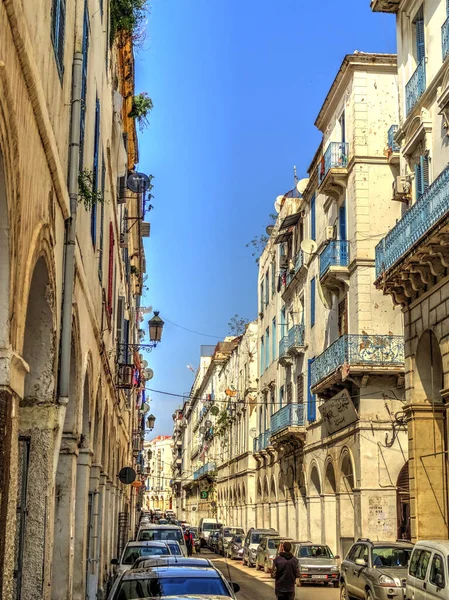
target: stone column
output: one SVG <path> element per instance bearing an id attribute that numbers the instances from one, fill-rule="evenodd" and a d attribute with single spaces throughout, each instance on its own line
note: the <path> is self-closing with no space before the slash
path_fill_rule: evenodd
<path id="1" fill-rule="evenodd" d="M 328 545 L 334 553 L 337 553 L 337 529 L 336 525 L 337 515 L 336 497 L 335 494 L 322 494 L 323 520 L 323 535 L 322 542 Z"/>
<path id="2" fill-rule="evenodd" d="M 81 449 L 79 453 L 78 460 L 76 482 L 75 517 L 74 569 L 73 588 L 73 594 L 74 598 L 84 598 L 86 594 L 87 565 L 88 529 L 88 510 L 90 478 L 90 468 L 92 457 L 91 451 L 87 449 Z"/>
<path id="3" fill-rule="evenodd" d="M 92 530 L 90 548 L 90 555 L 86 557 L 88 561 L 87 578 L 87 593 L 86 595 L 89 600 L 97 600 L 97 591 L 99 587 L 100 572 L 100 556 L 101 538 L 102 516 L 102 499 L 100 491 L 100 465 L 96 464 L 90 468 L 89 492 L 93 494 L 92 519 Z"/>
<path id="4" fill-rule="evenodd" d="M 52 600 L 72 600 L 75 523 L 75 500 L 78 445 L 78 437 L 71 435 L 63 435 L 58 463 L 56 479 L 54 543 L 53 556 L 52 589 Z"/>
<path id="5" fill-rule="evenodd" d="M 308 539 L 312 540 L 317 542 L 322 540 L 322 526 L 321 503 L 321 496 L 307 496 L 308 518 Z"/>

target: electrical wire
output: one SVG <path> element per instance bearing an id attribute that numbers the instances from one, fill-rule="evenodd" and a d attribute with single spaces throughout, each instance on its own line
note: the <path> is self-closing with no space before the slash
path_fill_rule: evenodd
<path id="1" fill-rule="evenodd" d="M 166 318 L 165 315 L 162 315 L 165 322 L 167 322 L 174 326 L 191 333 L 205 337 L 215 338 L 216 339 L 223 340 L 225 336 L 217 336 L 209 334 L 202 333 L 185 327 L 175 323 L 172 321 Z"/>

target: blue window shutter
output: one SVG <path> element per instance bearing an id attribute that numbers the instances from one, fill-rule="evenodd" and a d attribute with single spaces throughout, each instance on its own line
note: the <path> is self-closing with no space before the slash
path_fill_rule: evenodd
<path id="1" fill-rule="evenodd" d="M 446 13 L 449 18 L 449 0 L 446 0 Z"/>
<path id="2" fill-rule="evenodd" d="M 315 194 L 311 197 L 310 208 L 311 230 L 311 238 L 312 240 L 316 240 L 316 199 Z"/>
<path id="3" fill-rule="evenodd" d="M 270 349 L 269 332 L 269 328 L 266 329 L 265 340 L 265 350 L 266 354 L 265 361 L 265 366 L 266 370 L 268 368 L 270 363 L 269 358 Z"/>
<path id="4" fill-rule="evenodd" d="M 281 386 L 280 391 L 280 407 L 281 409 L 283 405 L 284 395 L 284 386 Z"/>
<path id="5" fill-rule="evenodd" d="M 421 187 L 422 182 L 421 177 L 421 168 L 420 164 L 415 164 L 414 167 L 415 180 L 415 184 L 416 200 L 420 198 L 422 194 Z"/>
<path id="6" fill-rule="evenodd" d="M 316 292 L 315 277 L 311 279 L 310 286 L 310 295 L 311 293 L 310 302 L 310 310 L 311 312 L 310 317 L 310 321 L 311 327 L 313 327 L 315 323 L 315 294 Z"/>
<path id="7" fill-rule="evenodd" d="M 66 10 L 66 0 L 53 0 L 52 11 L 52 26 L 51 35 L 55 56 L 57 66 L 60 77 L 62 78 L 64 70 L 64 56 L 65 34 Z"/>
<path id="8" fill-rule="evenodd" d="M 311 368 L 315 358 L 311 358 L 313 359 L 308 359 L 308 387 L 307 410 L 307 417 L 309 422 L 312 422 L 316 420 L 316 399 L 315 395 L 311 393 Z"/>
<path id="9" fill-rule="evenodd" d="M 82 52 L 83 59 L 82 68 L 81 95 L 80 133 L 80 149 L 79 168 L 81 172 L 83 170 L 84 158 L 85 123 L 86 115 L 87 87 L 88 58 L 89 42 L 89 19 L 87 7 L 87 2 L 85 2 L 83 29 Z"/>
<path id="10" fill-rule="evenodd" d="M 97 97 L 96 104 L 95 121 L 94 144 L 93 171 L 93 187 L 94 191 L 98 191 L 99 185 L 99 156 L 100 134 L 100 102 Z M 93 244 L 96 245 L 97 231 L 97 203 L 93 203 L 91 211 L 91 235 Z"/>
<path id="11" fill-rule="evenodd" d="M 424 60 L 425 54 L 425 45 L 424 24 L 424 20 L 421 8 L 421 15 L 415 20 L 416 40 L 417 47 L 416 49 L 417 57 L 417 61 L 419 64 L 423 58 Z"/>
<path id="12" fill-rule="evenodd" d="M 103 267 L 104 245 L 104 201 L 100 208 L 100 231 L 99 254 L 98 274 L 99 278 L 101 284 L 103 280 Z M 103 157 L 102 163 L 101 188 L 103 196 L 104 198 L 105 188 L 106 169 L 104 159 Z M 127 249 L 124 250 L 127 252 Z"/>
<path id="13" fill-rule="evenodd" d="M 420 155 L 420 168 L 421 182 L 421 186 L 422 194 L 426 191 L 429 185 L 429 163 L 428 158 L 426 155 L 422 155 L 421 157 Z"/>
<path id="14" fill-rule="evenodd" d="M 261 337 L 260 356 L 260 374 L 262 375 L 264 371 L 264 362 L 265 358 L 264 349 L 264 336 Z"/>
<path id="15" fill-rule="evenodd" d="M 272 322 L 272 358 L 273 362 L 276 359 L 277 355 L 277 341 L 276 322 L 276 318 L 274 318 Z"/>
<path id="16" fill-rule="evenodd" d="M 339 213 L 339 234 L 340 240 L 345 240 L 347 239 L 346 228 L 346 203 L 345 201 L 341 207 L 340 206 Z"/>

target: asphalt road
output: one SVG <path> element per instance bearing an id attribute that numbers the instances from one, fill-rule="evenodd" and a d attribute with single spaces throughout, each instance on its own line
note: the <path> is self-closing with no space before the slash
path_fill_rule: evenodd
<path id="1" fill-rule="evenodd" d="M 200 556 L 211 560 L 214 564 L 222 573 L 224 577 L 230 581 L 238 583 L 241 587 L 240 591 L 237 595 L 238 600 L 275 600 L 274 587 L 274 580 L 268 575 L 261 571 L 256 572 L 255 568 L 249 568 L 243 565 L 241 561 L 226 560 L 222 557 L 210 552 L 206 550 L 202 550 Z M 339 590 L 329 586 L 313 585 L 296 588 L 296 600 L 339 600 Z"/>

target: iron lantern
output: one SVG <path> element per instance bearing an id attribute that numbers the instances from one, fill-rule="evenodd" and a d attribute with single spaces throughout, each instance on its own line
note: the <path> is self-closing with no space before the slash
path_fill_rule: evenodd
<path id="1" fill-rule="evenodd" d="M 151 414 L 148 418 L 147 421 L 147 426 L 150 431 L 153 430 L 153 429 L 155 425 L 155 420 L 156 420 L 155 416 Z"/>
<path id="2" fill-rule="evenodd" d="M 149 321 L 149 333 L 150 341 L 158 343 L 161 341 L 162 333 L 164 322 L 159 316 L 159 311 L 154 311 L 154 315 Z"/>

